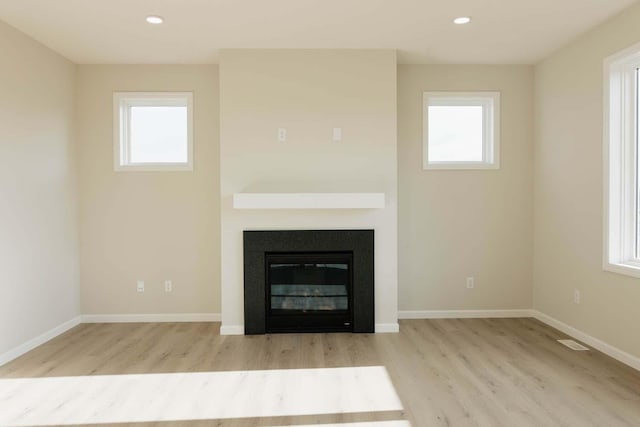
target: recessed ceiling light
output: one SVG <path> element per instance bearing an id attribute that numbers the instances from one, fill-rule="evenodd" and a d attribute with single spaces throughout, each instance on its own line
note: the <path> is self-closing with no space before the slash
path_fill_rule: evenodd
<path id="1" fill-rule="evenodd" d="M 472 18 L 464 16 L 462 17 L 458 17 L 453 20 L 454 23 L 460 25 L 466 24 L 470 22 Z"/>
<path id="2" fill-rule="evenodd" d="M 146 17 L 146 21 L 151 24 L 160 24 L 164 22 L 164 20 L 161 16 L 155 15 L 150 15 Z"/>

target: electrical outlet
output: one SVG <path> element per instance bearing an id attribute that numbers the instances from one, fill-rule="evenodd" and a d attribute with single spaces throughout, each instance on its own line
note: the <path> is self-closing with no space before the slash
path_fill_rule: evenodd
<path id="1" fill-rule="evenodd" d="M 145 284 L 143 280 L 138 280 L 137 283 L 137 292 L 144 292 L 145 288 Z"/>
<path id="2" fill-rule="evenodd" d="M 467 289 L 473 289 L 475 286 L 475 281 L 474 277 L 467 277 L 466 280 L 466 285 Z"/>
<path id="3" fill-rule="evenodd" d="M 575 289 L 574 292 L 574 303 L 576 304 L 580 304 L 581 302 L 581 294 L 579 290 L 577 289 Z"/>
<path id="4" fill-rule="evenodd" d="M 172 281 L 170 280 L 165 280 L 164 284 L 164 288 L 165 292 L 172 292 Z"/>
<path id="5" fill-rule="evenodd" d="M 278 141 L 281 142 L 286 142 L 287 138 L 287 132 L 286 128 L 278 128 Z"/>

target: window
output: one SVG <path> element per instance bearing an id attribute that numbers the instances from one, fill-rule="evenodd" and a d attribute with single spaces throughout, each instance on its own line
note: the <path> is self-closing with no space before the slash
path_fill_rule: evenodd
<path id="1" fill-rule="evenodd" d="M 605 198 L 605 232 L 604 269 L 640 278 L 640 157 L 638 130 L 640 115 L 638 105 L 640 98 L 640 44 L 605 59 L 604 82 L 605 93 L 604 144 Z"/>
<path id="2" fill-rule="evenodd" d="M 423 100 L 424 127 L 423 158 L 423 169 L 499 169 L 499 142 L 500 94 L 496 92 L 425 92 Z"/>
<path id="3" fill-rule="evenodd" d="M 184 171 L 193 169 L 192 114 L 192 94 L 181 92 L 148 93 L 116 92 L 114 96 L 114 169 L 118 171 Z"/>

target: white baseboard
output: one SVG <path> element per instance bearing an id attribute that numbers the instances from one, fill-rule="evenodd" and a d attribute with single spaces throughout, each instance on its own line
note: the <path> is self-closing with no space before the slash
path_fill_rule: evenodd
<path id="1" fill-rule="evenodd" d="M 30 340 L 25 343 L 14 348 L 0 355 L 0 366 L 1 366 L 19 357 L 35 348 L 60 335 L 81 323 L 81 316 L 78 316 Z"/>
<path id="2" fill-rule="evenodd" d="M 510 318 L 533 317 L 533 312 L 529 309 L 514 309 L 510 310 L 437 310 L 415 311 L 399 311 L 398 316 L 399 319 L 437 319 L 460 318 Z"/>
<path id="3" fill-rule="evenodd" d="M 639 358 L 575 328 L 550 316 L 536 310 L 532 310 L 532 317 L 576 339 L 627 365 L 635 369 L 640 371 L 640 358 Z"/>
<path id="4" fill-rule="evenodd" d="M 220 329 L 220 335 L 244 335 L 244 326 L 242 325 L 222 325 Z"/>
<path id="5" fill-rule="evenodd" d="M 396 323 L 379 323 L 375 324 L 375 333 L 398 333 L 399 331 L 399 325 L 396 321 Z"/>
<path id="6" fill-rule="evenodd" d="M 81 315 L 82 323 L 145 323 L 168 322 L 219 322 L 222 316 L 218 313 L 176 313 L 174 314 L 108 314 L 86 315 Z"/>

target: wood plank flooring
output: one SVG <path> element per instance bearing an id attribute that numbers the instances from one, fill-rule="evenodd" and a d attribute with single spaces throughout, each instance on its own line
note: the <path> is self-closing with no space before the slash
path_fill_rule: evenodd
<path id="1" fill-rule="evenodd" d="M 250 336 L 220 336 L 218 323 L 83 324 L 0 368 L 0 420 L 10 425 L 22 425 L 20 419 L 38 419 L 37 425 L 112 425 L 120 427 L 217 426 L 221 427 L 331 425 L 347 427 L 498 426 L 640 426 L 640 373 L 594 350 L 575 352 L 555 342 L 567 336 L 533 319 L 448 319 L 400 321 L 400 334 L 297 334 Z M 178 408 L 179 417 L 170 418 L 178 389 L 183 406 L 196 401 L 203 394 L 229 389 L 216 398 L 215 409 L 196 402 L 192 409 Z M 324 405 L 288 407 L 278 399 L 304 394 L 315 392 Z M 334 384 L 341 402 L 330 403 L 333 397 L 327 390 L 311 391 L 308 381 L 298 375 L 312 375 L 313 383 Z M 121 417 L 101 419 L 91 402 L 113 398 L 106 414 Z M 167 416 L 138 422 L 142 413 L 149 413 L 151 407 Z M 76 398 L 80 402 L 86 424 L 79 422 Z M 246 405 L 249 416 L 238 415 L 237 405 Z M 141 381 L 151 384 L 148 393 L 140 393 Z M 35 401 L 30 404 L 17 400 L 21 393 Z M 183 391 L 190 383 L 184 381 L 194 381 L 191 394 Z M 303 412 L 307 406 L 321 408 L 316 412 Z M 358 400 L 359 391 L 372 395 Z M 391 395 L 399 397 L 400 405 L 394 404 Z M 377 376 L 372 387 L 370 375 Z M 232 414 L 212 418 L 212 414 Z M 102 422 L 119 418 L 117 423 Z"/>

